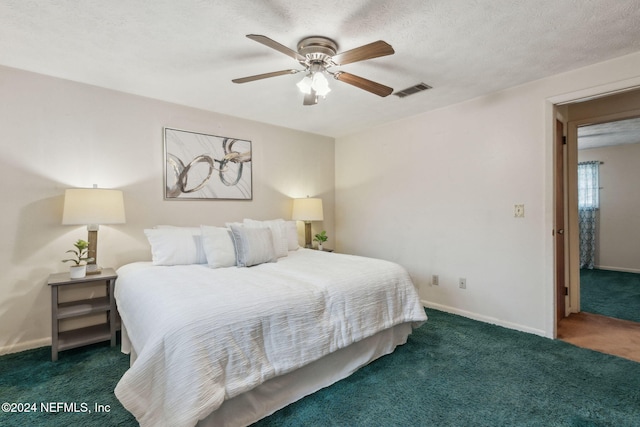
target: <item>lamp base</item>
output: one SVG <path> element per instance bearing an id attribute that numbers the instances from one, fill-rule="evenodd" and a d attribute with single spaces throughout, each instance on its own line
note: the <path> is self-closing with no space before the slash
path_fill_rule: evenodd
<path id="1" fill-rule="evenodd" d="M 92 259 L 87 263 L 86 274 L 89 275 L 94 275 L 102 273 L 102 268 L 96 264 L 97 256 L 98 226 L 94 225 L 88 225 L 88 257 Z"/>
<path id="2" fill-rule="evenodd" d="M 311 221 L 305 221 L 305 248 L 312 248 L 311 231 Z"/>

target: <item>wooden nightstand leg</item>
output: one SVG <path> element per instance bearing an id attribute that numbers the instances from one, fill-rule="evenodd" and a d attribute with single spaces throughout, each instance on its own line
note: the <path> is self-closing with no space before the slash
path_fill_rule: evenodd
<path id="1" fill-rule="evenodd" d="M 59 328 L 57 316 L 58 304 L 58 286 L 51 286 L 51 297 L 52 329 L 52 338 L 51 355 L 52 361 L 58 361 L 58 338 Z"/>

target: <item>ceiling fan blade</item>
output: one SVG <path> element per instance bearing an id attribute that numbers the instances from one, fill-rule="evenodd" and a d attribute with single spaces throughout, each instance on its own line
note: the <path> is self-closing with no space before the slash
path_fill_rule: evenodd
<path id="1" fill-rule="evenodd" d="M 343 72 L 338 72 L 333 75 L 338 80 L 347 83 L 382 97 L 385 97 L 389 95 L 393 92 L 393 89 L 384 85 L 372 81 L 349 73 Z"/>
<path id="2" fill-rule="evenodd" d="M 232 82 L 235 83 L 244 83 L 267 78 L 275 77 L 283 75 L 294 74 L 301 70 L 288 69 L 290 70 L 285 70 L 255 75 L 242 78 L 233 79 Z"/>
<path id="3" fill-rule="evenodd" d="M 250 34 L 245 36 L 253 40 L 287 55 L 300 62 L 304 62 L 306 58 L 302 55 L 295 51 L 263 35 L 258 35 Z"/>
<path id="4" fill-rule="evenodd" d="M 307 106 L 309 105 L 313 105 L 317 104 L 318 100 L 315 90 L 311 89 L 310 93 L 309 94 L 305 94 L 303 102 L 303 105 Z"/>
<path id="5" fill-rule="evenodd" d="M 333 63 L 337 65 L 343 65 L 351 63 L 374 58 L 394 54 L 395 52 L 391 45 L 381 40 L 344 52 L 338 54 L 332 57 Z"/>

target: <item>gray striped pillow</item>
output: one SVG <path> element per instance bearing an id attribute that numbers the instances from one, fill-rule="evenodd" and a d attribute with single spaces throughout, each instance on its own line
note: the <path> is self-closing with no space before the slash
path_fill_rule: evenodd
<path id="1" fill-rule="evenodd" d="M 237 264 L 238 267 L 248 267 L 264 263 L 277 261 L 277 257 L 274 250 L 272 233 L 269 228 L 251 228 L 232 224 L 230 227 L 235 248 Z"/>

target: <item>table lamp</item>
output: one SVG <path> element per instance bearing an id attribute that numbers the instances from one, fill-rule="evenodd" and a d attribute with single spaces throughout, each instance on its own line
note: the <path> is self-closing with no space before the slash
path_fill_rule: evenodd
<path id="1" fill-rule="evenodd" d="M 305 198 L 293 199 L 292 219 L 297 220 L 304 221 L 305 225 L 305 248 L 312 248 L 311 233 L 311 221 L 323 221 L 323 214 L 322 199 L 318 198 L 312 198 L 309 197 Z"/>
<path id="2" fill-rule="evenodd" d="M 67 225 L 87 225 L 88 233 L 88 256 L 94 260 L 87 262 L 87 274 L 98 274 L 101 270 L 96 263 L 97 257 L 97 234 L 100 224 L 120 224 L 125 223 L 125 215 L 122 190 L 101 189 L 94 185 L 94 188 L 85 188 L 67 189 L 65 193 L 62 224 Z"/>

